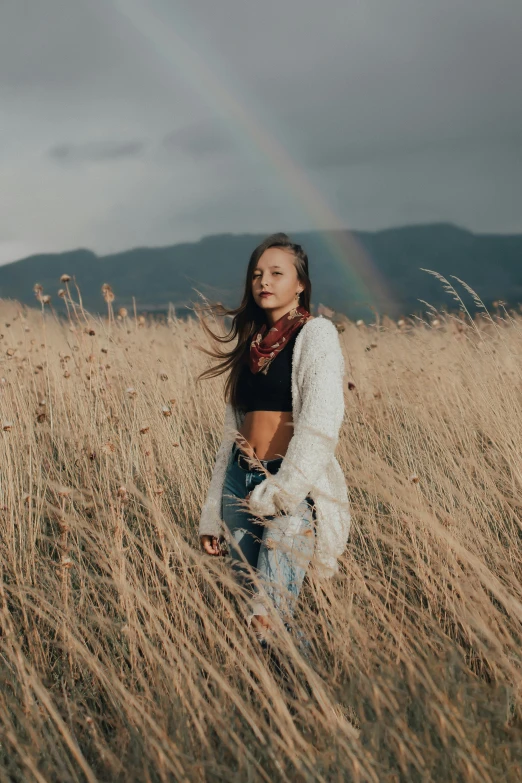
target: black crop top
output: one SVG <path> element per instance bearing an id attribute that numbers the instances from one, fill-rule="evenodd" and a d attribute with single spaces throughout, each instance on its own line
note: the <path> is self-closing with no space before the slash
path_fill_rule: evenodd
<path id="1" fill-rule="evenodd" d="M 238 404 L 241 409 L 246 412 L 261 410 L 280 411 L 292 411 L 292 398 L 291 383 L 292 359 L 295 341 L 301 329 L 297 329 L 291 337 L 285 346 L 273 360 L 265 375 L 261 372 L 252 373 L 248 363 L 244 364 L 238 379 L 237 392 Z M 245 361 L 248 362 L 248 353 Z"/>

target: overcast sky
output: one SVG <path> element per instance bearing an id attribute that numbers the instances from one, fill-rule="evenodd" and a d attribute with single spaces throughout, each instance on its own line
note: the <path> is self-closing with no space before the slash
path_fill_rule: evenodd
<path id="1" fill-rule="evenodd" d="M 373 230 L 397 225 L 444 220 L 481 232 L 522 232 L 522 2 L 516 0 L 137 0 L 0 0 L 0 263 L 35 252 L 64 250 L 82 246 L 103 254 L 139 245 L 161 245 L 199 238 L 209 233 L 315 229 L 337 227 Z"/>

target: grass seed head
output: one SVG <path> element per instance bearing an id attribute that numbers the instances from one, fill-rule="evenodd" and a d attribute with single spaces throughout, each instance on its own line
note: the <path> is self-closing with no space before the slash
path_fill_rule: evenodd
<path id="1" fill-rule="evenodd" d="M 111 303 L 114 301 L 115 297 L 113 290 L 110 284 L 104 283 L 101 288 L 102 293 L 104 298 L 107 303 Z"/>
<path id="2" fill-rule="evenodd" d="M 60 278 L 60 280 L 62 283 L 66 283 L 70 281 L 71 279 L 70 275 L 66 274 L 62 274 Z"/>

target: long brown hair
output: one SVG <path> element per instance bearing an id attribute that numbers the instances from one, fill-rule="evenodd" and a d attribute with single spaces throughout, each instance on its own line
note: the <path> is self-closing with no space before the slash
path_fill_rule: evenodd
<path id="1" fill-rule="evenodd" d="M 206 370 L 197 377 L 196 383 L 204 379 L 218 376 L 229 371 L 224 391 L 225 401 L 229 400 L 234 407 L 239 407 L 237 392 L 237 381 L 246 355 L 249 351 L 251 339 L 266 320 L 264 310 L 257 305 L 252 293 L 252 282 L 254 269 L 265 250 L 274 247 L 286 249 L 292 252 L 299 282 L 305 286 L 299 298 L 299 304 L 310 311 L 311 285 L 308 269 L 308 257 L 301 245 L 292 242 L 285 233 L 275 233 L 264 239 L 252 252 L 247 269 L 243 296 L 240 305 L 236 308 L 228 309 L 219 303 L 196 304 L 194 309 L 205 333 L 216 343 L 226 344 L 232 342 L 237 336 L 237 343 L 229 352 L 216 346 L 214 350 L 209 350 L 199 345 L 195 347 L 213 358 L 221 360 L 218 364 Z M 229 332 L 221 337 L 210 329 L 202 315 L 205 311 L 215 316 L 232 316 L 232 322 Z"/>

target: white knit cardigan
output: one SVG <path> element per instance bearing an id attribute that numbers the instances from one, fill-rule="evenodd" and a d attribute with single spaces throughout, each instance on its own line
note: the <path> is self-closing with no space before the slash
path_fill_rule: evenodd
<path id="1" fill-rule="evenodd" d="M 331 577 L 338 569 L 337 559 L 344 551 L 349 535 L 351 519 L 346 481 L 335 454 L 344 413 L 344 360 L 337 330 L 333 323 L 319 315 L 307 322 L 301 329 L 295 341 L 292 363 L 292 396 L 293 434 L 279 469 L 254 488 L 249 499 L 250 511 L 258 517 L 287 513 L 288 530 L 299 529 L 299 518 L 291 513 L 309 495 L 313 498 L 316 508 L 316 534 L 313 564 L 320 576 Z M 225 475 L 231 460 L 233 445 L 245 414 L 226 403 L 223 439 L 218 451 L 206 499 L 201 511 L 198 535 L 219 535 L 223 532 L 222 509 L 222 492 Z"/>

